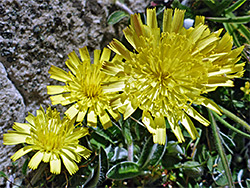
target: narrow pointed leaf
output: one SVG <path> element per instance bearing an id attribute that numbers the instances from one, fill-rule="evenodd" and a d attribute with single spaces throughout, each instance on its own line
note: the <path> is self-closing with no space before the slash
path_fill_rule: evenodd
<path id="1" fill-rule="evenodd" d="M 154 144 L 152 140 L 152 135 L 146 142 L 142 150 L 141 156 L 140 157 L 137 163 L 141 168 L 147 168 L 148 165 L 154 166 L 158 164 L 162 158 L 166 150 L 167 142 L 167 140 L 165 145 Z"/>
<path id="2" fill-rule="evenodd" d="M 250 22 L 250 16 L 240 16 L 236 17 L 232 17 L 228 18 L 224 17 L 206 17 L 207 20 L 221 23 L 246 23 Z"/>
<path id="3" fill-rule="evenodd" d="M 111 179 L 120 180 L 132 178 L 137 176 L 141 174 L 140 168 L 139 167 L 136 163 L 132 162 L 125 161 L 117 164 L 110 169 L 107 173 L 107 178 Z"/>
<path id="4" fill-rule="evenodd" d="M 129 14 L 125 13 L 127 12 L 121 11 L 116 11 L 114 12 L 108 17 L 107 22 L 108 24 L 112 25 L 117 23 L 123 19 L 123 18 L 128 17 L 129 17 Z"/>

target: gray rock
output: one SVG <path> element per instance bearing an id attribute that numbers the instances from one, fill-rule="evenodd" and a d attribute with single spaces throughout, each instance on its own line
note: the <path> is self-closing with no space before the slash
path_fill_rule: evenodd
<path id="1" fill-rule="evenodd" d="M 2 62 L 0 80 L 1 85 L 0 102 L 1 129 L 0 140 L 2 144 L 2 134 L 7 132 L 11 127 L 14 121 L 23 122 L 28 111 L 34 114 L 41 104 L 44 108 L 51 104 L 45 86 L 60 83 L 49 78 L 48 71 L 51 65 L 55 65 L 66 70 L 65 62 L 69 53 L 77 50 L 86 45 L 92 54 L 94 49 L 101 49 L 109 43 L 114 38 L 121 39 L 122 31 L 127 23 L 127 20 L 114 26 L 108 25 L 106 21 L 108 16 L 115 10 L 119 9 L 111 1 L 103 0 L 77 0 L 63 1 L 55 0 L 51 1 L 43 0 L 5 0 L 0 2 L 0 62 Z M 0 145 L 2 151 L 0 161 L 0 170 L 6 169 L 11 163 L 9 157 L 16 151 L 9 146 Z M 126 0 L 127 6 L 135 12 L 144 10 L 146 6 L 146 0 L 140 1 Z M 56 108 L 62 112 L 66 111 L 64 107 L 57 105 Z M 17 164 L 23 164 L 19 160 Z M 4 181 L 0 181 L 0 186 L 3 182 Z"/>
<path id="2" fill-rule="evenodd" d="M 6 70 L 5 69 L 2 63 L 0 63 L 0 151 L 1 149 L 0 156 L 0 170 L 3 171 L 11 177 L 12 177 L 11 170 L 12 167 L 10 158 L 14 153 L 17 149 L 17 147 L 15 146 L 4 146 L 3 143 L 3 134 L 7 132 L 7 130 L 11 129 L 12 125 L 14 121 L 20 122 L 24 122 L 26 107 L 25 107 L 23 99 L 21 95 L 18 91 L 14 86 L 12 82 L 8 79 Z M 23 160 L 19 161 L 18 160 L 17 166 L 20 168 L 22 165 Z M 0 179 L 0 184 L 3 184 L 3 178 Z"/>

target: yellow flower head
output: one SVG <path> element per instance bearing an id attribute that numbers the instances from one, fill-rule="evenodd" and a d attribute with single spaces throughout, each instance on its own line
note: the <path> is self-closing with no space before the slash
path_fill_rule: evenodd
<path id="1" fill-rule="evenodd" d="M 153 136 L 155 143 L 164 144 L 166 137 L 165 117 L 167 119 L 171 128 L 179 142 L 185 141 L 180 128 L 181 123 L 187 130 L 194 140 L 198 134 L 189 116 L 194 118 L 207 127 L 210 123 L 196 111 L 195 111 L 191 104 L 203 105 L 211 109 L 220 114 L 220 109 L 215 103 L 200 95 L 208 92 L 213 91 L 219 86 L 233 87 L 233 83 L 230 79 L 242 76 L 244 63 L 237 64 L 240 58 L 239 56 L 244 47 L 242 47 L 232 50 L 232 37 L 227 33 L 220 39 L 221 30 L 215 32 L 211 32 L 204 23 L 204 17 L 197 17 L 195 26 L 188 29 L 183 28 L 183 23 L 185 11 L 176 9 L 174 15 L 172 9 L 165 10 L 163 18 L 162 31 L 158 26 L 155 9 L 147 9 L 147 24 L 143 24 L 139 14 L 131 15 L 131 25 L 124 30 L 125 37 L 134 49 L 134 52 L 129 51 L 122 43 L 115 39 L 110 43 L 109 48 L 119 55 L 123 57 L 126 61 L 105 62 L 103 65 L 103 71 L 107 74 L 119 77 L 123 82 L 123 92 L 120 98 L 113 101 L 112 106 L 124 113 L 124 119 L 128 118 L 138 107 L 143 110 L 142 121 Z M 112 88 L 112 84 L 106 86 Z"/>
<path id="2" fill-rule="evenodd" d="M 81 61 L 78 57 L 75 52 L 72 52 L 68 55 L 69 59 L 65 62 L 71 72 L 67 72 L 57 67 L 53 66 L 50 68 L 49 73 L 51 74 L 51 78 L 64 82 L 66 84 L 63 86 L 47 86 L 48 94 L 57 94 L 50 97 L 53 105 L 60 104 L 64 105 L 73 104 L 65 113 L 70 119 L 77 117 L 75 121 L 80 122 L 82 121 L 87 113 L 87 121 L 89 126 L 97 126 L 97 116 L 105 129 L 113 125 L 112 124 L 110 118 L 106 111 L 107 110 L 112 117 L 117 120 L 120 116 L 118 111 L 113 111 L 110 105 L 110 100 L 118 95 L 115 92 L 103 93 L 102 82 L 109 81 L 115 81 L 109 76 L 100 71 L 103 61 L 109 61 L 111 52 L 111 51 L 105 47 L 101 55 L 101 50 L 94 50 L 94 62 L 95 63 L 91 64 L 91 60 L 86 46 L 79 50 L 81 58 Z M 118 56 L 112 59 L 116 60 Z"/>
<path id="3" fill-rule="evenodd" d="M 240 89 L 246 94 L 244 95 L 248 95 L 250 92 L 250 84 L 247 80 L 247 82 L 245 82 L 245 87 L 241 87 Z"/>
<path id="4" fill-rule="evenodd" d="M 50 162 L 50 172 L 56 174 L 60 174 L 61 170 L 61 160 L 62 160 L 66 168 L 72 176 L 78 169 L 78 167 L 74 161 L 80 162 L 81 156 L 87 159 L 90 155 L 91 151 L 84 147 L 78 144 L 78 139 L 79 139 L 88 134 L 88 129 L 81 127 L 75 128 L 74 124 L 75 120 L 70 120 L 64 117 L 61 121 L 60 114 L 57 110 L 53 110 L 49 107 L 45 113 L 44 109 L 41 107 L 37 112 L 37 116 L 30 114 L 26 117 L 27 123 L 19 123 L 15 122 L 12 129 L 14 129 L 3 135 L 3 144 L 8 145 L 14 145 L 22 143 L 27 143 L 28 145 L 22 148 L 15 153 L 11 158 L 14 161 L 26 154 L 32 151 L 37 151 L 35 155 L 31 159 L 28 165 L 31 169 L 37 169 L 37 168 L 41 161 L 46 163 Z"/>

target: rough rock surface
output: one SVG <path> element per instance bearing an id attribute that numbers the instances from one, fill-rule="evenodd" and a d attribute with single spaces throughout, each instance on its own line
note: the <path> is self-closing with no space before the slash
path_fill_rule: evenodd
<path id="1" fill-rule="evenodd" d="M 13 122 L 13 121 L 22 122 L 24 121 L 25 115 L 25 107 L 24 103 L 23 98 L 19 92 L 8 78 L 7 76 L 8 76 L 6 71 L 2 63 L 0 63 L 0 81 L 1 79 L 0 86 L 0 152 L 0 158 L 1 170 L 7 171 L 11 170 L 11 162 L 10 158 L 14 153 L 16 149 L 16 146 L 7 146 L 7 147 L 3 145 L 3 133 L 7 133 L 5 132 L 12 126 Z M 21 167 L 23 161 L 19 163 L 18 162 L 17 166 Z M 4 180 L 0 179 L 0 183 L 4 182 L 2 181 Z"/>
<path id="2" fill-rule="evenodd" d="M 46 86 L 59 83 L 50 79 L 48 72 L 51 65 L 66 68 L 64 64 L 67 58 L 67 54 L 73 51 L 77 51 L 80 47 L 87 46 L 92 53 L 94 49 L 101 49 L 109 43 L 114 38 L 120 38 L 122 29 L 124 28 L 124 22 L 111 26 L 107 24 L 106 20 L 111 13 L 120 8 L 113 4 L 111 0 L 51 0 L 4 0 L 0 2 L 0 62 L 2 63 L 0 67 L 0 132 L 1 147 L 0 160 L 0 170 L 6 171 L 6 167 L 11 164 L 9 157 L 14 151 L 13 147 L 2 145 L 2 135 L 10 129 L 14 121 L 23 122 L 27 112 L 35 113 L 41 104 L 44 108 L 50 104 L 49 96 L 46 93 Z M 149 1 L 144 0 L 140 1 L 134 0 L 128 0 L 124 2 L 135 12 L 143 12 Z M 63 111 L 63 109 L 60 105 L 56 107 Z M 0 178 L 0 186 L 3 182 L 3 178 Z"/>

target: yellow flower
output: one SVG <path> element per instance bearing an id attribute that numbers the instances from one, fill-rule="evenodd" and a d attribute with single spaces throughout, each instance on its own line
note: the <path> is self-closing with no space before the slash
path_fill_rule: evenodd
<path id="1" fill-rule="evenodd" d="M 56 109 L 52 111 L 51 107 L 47 108 L 46 114 L 42 106 L 37 112 L 37 116 L 30 114 L 26 117 L 27 123 L 19 123 L 15 122 L 13 126 L 13 130 L 7 131 L 9 132 L 3 135 L 3 144 L 8 145 L 14 145 L 22 143 L 27 143 L 28 145 L 22 148 L 15 153 L 11 158 L 14 161 L 26 154 L 32 151 L 37 151 L 28 164 L 30 168 L 36 170 L 41 161 L 46 163 L 50 162 L 50 172 L 56 174 L 60 174 L 61 170 L 61 160 L 62 160 L 66 168 L 72 176 L 78 169 L 78 167 L 74 161 L 80 162 L 81 156 L 87 159 L 90 155 L 91 151 L 84 147 L 78 144 L 78 139 L 79 139 L 88 134 L 88 129 L 81 127 L 75 128 L 74 124 L 75 120 L 70 120 L 65 116 L 61 121 L 60 114 Z"/>
<path id="2" fill-rule="evenodd" d="M 247 80 L 247 82 L 245 82 L 245 87 L 242 87 L 240 88 L 247 96 L 250 92 L 250 84 Z"/>
<path id="3" fill-rule="evenodd" d="M 179 124 L 181 124 L 185 127 L 194 140 L 198 135 L 193 123 L 189 117 L 190 116 L 206 126 L 210 123 L 196 111 L 191 104 L 202 105 L 220 114 L 220 109 L 214 102 L 201 95 L 213 91 L 219 86 L 233 87 L 233 82 L 231 79 L 243 76 L 244 71 L 243 69 L 244 63 L 236 64 L 240 60 L 239 56 L 244 47 L 242 47 L 232 50 L 232 37 L 227 33 L 220 37 L 222 29 L 212 33 L 204 23 L 204 17 L 197 17 L 194 27 L 187 29 L 183 28 L 183 23 L 185 11 L 176 9 L 174 15 L 172 9 L 165 10 L 163 18 L 162 31 L 158 26 L 155 9 L 147 9 L 147 25 L 143 24 L 139 14 L 131 15 L 131 25 L 124 30 L 125 37 L 134 49 L 131 53 L 122 43 L 115 39 L 109 44 L 109 48 L 119 55 L 123 57 L 125 61 L 105 62 L 103 65 L 103 71 L 107 74 L 115 76 L 125 81 L 120 86 L 118 90 L 123 86 L 121 97 L 111 103 L 115 110 L 117 107 L 123 113 L 126 120 L 138 107 L 143 111 L 142 120 L 149 132 L 153 134 L 154 143 L 165 144 L 166 134 L 165 118 L 167 119 L 173 132 L 176 136 L 179 142 L 185 141 Z M 114 86 L 107 82 L 107 89 Z"/>
<path id="4" fill-rule="evenodd" d="M 59 104 L 66 105 L 74 103 L 65 113 L 70 119 L 77 117 L 75 121 L 80 122 L 82 121 L 87 113 L 87 120 L 88 126 L 97 126 L 97 116 L 105 129 L 113 125 L 108 114 L 108 113 L 116 120 L 120 118 L 120 114 L 116 109 L 114 112 L 110 105 L 110 100 L 118 95 L 114 92 L 104 93 L 102 87 L 102 82 L 109 81 L 115 81 L 109 76 L 100 71 L 103 61 L 109 61 L 111 52 L 111 51 L 105 47 L 101 55 L 101 50 L 94 50 L 94 62 L 95 63 L 91 64 L 91 60 L 86 46 L 83 48 L 79 49 L 81 60 L 81 62 L 75 52 L 71 52 L 68 56 L 69 58 L 66 62 L 67 67 L 72 71 L 67 73 L 67 72 L 57 67 L 53 66 L 50 68 L 49 73 L 51 74 L 51 78 L 64 82 L 66 84 L 63 86 L 47 86 L 48 94 L 57 94 L 50 97 L 53 105 Z M 113 60 L 113 61 L 120 58 L 117 55 Z"/>

